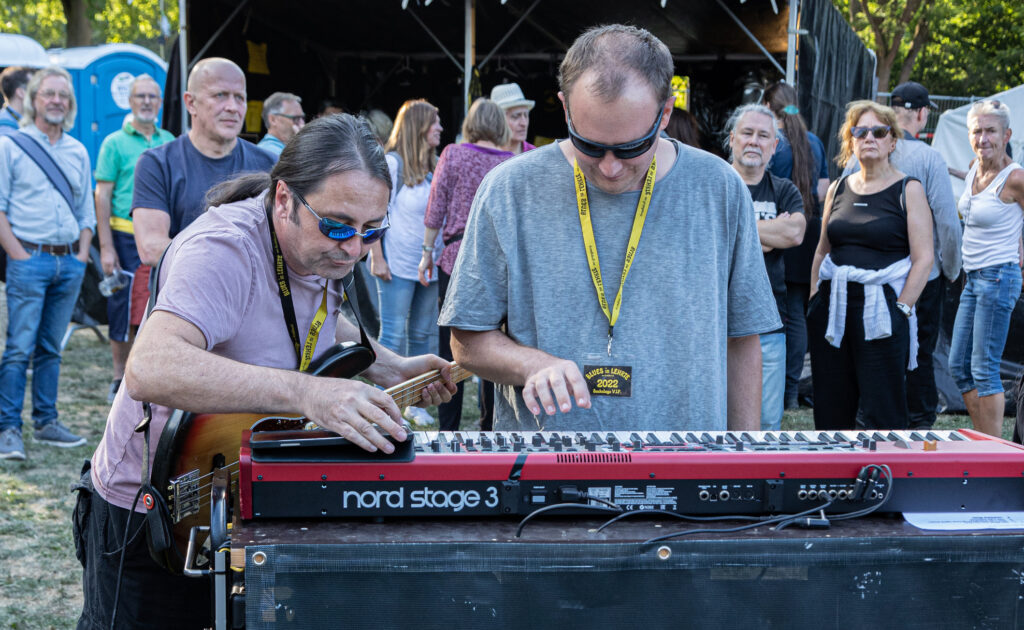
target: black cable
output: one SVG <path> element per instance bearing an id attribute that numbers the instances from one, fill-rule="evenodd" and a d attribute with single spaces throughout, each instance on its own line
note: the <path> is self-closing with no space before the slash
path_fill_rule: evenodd
<path id="1" fill-rule="evenodd" d="M 698 533 L 725 533 L 742 531 L 755 528 L 764 525 L 769 525 L 803 517 L 827 508 L 831 506 L 833 501 L 829 499 L 826 503 L 793 515 L 782 515 L 758 522 L 732 528 L 723 528 L 719 529 L 711 528 L 706 528 L 674 532 L 666 535 L 646 540 L 643 544 L 649 544 L 671 539 L 676 537 Z"/>
<path id="2" fill-rule="evenodd" d="M 515 537 L 519 538 L 523 529 L 528 521 L 541 514 L 559 509 L 574 508 L 594 511 L 611 512 L 621 512 L 622 508 L 618 507 L 614 508 L 608 507 L 601 505 L 593 505 L 577 503 L 560 503 L 539 508 L 535 510 L 522 519 L 516 531 Z"/>
<path id="3" fill-rule="evenodd" d="M 623 511 L 623 508 L 617 504 L 611 501 L 605 500 L 605 499 L 587 494 L 583 496 L 583 498 L 601 503 L 617 510 L 618 511 Z"/>
<path id="4" fill-rule="evenodd" d="M 770 517 L 764 517 L 737 515 L 707 516 L 695 516 L 660 510 L 631 510 L 623 513 L 607 521 L 594 531 L 599 532 L 611 525 L 620 520 L 638 515 L 666 516 L 682 520 L 698 522 L 713 521 L 739 520 L 754 521 L 761 521 Z"/>
<path id="5" fill-rule="evenodd" d="M 135 534 L 129 539 L 128 533 L 130 528 L 131 520 L 140 499 L 144 490 L 141 486 L 136 494 L 126 520 L 123 542 L 121 548 L 111 618 L 110 630 L 115 630 L 120 590 L 123 579 L 123 573 L 127 547 L 142 530 L 146 523 L 144 514 L 141 522 Z"/>

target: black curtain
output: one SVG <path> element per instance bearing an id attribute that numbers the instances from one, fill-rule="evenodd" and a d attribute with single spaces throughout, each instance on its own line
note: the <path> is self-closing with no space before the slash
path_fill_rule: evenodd
<path id="1" fill-rule="evenodd" d="M 164 91 L 163 116 L 163 128 L 178 136 L 182 133 L 181 116 L 183 106 L 182 97 L 183 90 L 180 82 L 179 41 L 180 37 L 175 37 L 174 42 L 171 48 Z"/>

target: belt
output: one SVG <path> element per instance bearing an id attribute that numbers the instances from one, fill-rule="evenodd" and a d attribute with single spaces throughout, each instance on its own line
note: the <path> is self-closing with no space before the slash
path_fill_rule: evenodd
<path id="1" fill-rule="evenodd" d="M 32 243 L 18 238 L 18 240 L 27 251 L 38 251 L 59 256 L 74 254 L 76 248 L 74 245 L 65 243 L 56 245 Z"/>

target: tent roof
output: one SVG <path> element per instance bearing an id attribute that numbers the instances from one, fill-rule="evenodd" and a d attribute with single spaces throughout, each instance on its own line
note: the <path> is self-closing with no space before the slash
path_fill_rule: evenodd
<path id="1" fill-rule="evenodd" d="M 43 67 L 50 65 L 50 61 L 44 48 L 36 41 L 26 36 L 18 34 L 0 33 L 0 67 L 18 66 Z"/>
<path id="2" fill-rule="evenodd" d="M 950 167 L 966 171 L 975 156 L 968 141 L 967 116 L 971 103 L 945 112 L 940 117 L 933 139 L 932 146 L 940 152 Z M 1011 127 L 1016 131 L 1011 137 L 1011 144 L 1014 160 L 1024 164 L 1024 84 L 994 95 L 988 98 L 999 100 L 1010 108 Z M 964 188 L 964 180 L 951 176 L 954 192 L 958 199 Z"/>

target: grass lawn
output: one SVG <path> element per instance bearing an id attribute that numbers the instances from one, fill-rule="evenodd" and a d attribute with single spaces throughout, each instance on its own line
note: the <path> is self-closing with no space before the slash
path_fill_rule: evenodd
<path id="1" fill-rule="evenodd" d="M 22 462 L 0 461 L 0 629 L 62 629 L 74 627 L 81 608 L 81 568 L 75 557 L 70 522 L 73 500 L 68 486 L 78 478 L 83 459 L 90 457 L 102 433 L 108 407 L 106 397 L 110 376 L 109 345 L 100 343 L 90 331 L 82 330 L 73 335 L 64 355 L 58 404 L 61 420 L 75 432 L 87 437 L 88 445 L 73 449 L 60 449 L 34 444 L 31 437 L 31 420 L 25 411 L 27 461 Z M 802 409 L 785 415 L 782 428 L 789 430 L 814 428 L 810 410 Z M 463 426 L 468 429 L 478 426 L 475 386 L 468 381 Z M 963 416 L 941 416 L 937 428 L 948 429 L 970 426 L 969 419 Z M 1012 434 L 1012 419 L 1008 418 L 1004 426 L 1005 438 Z"/>

